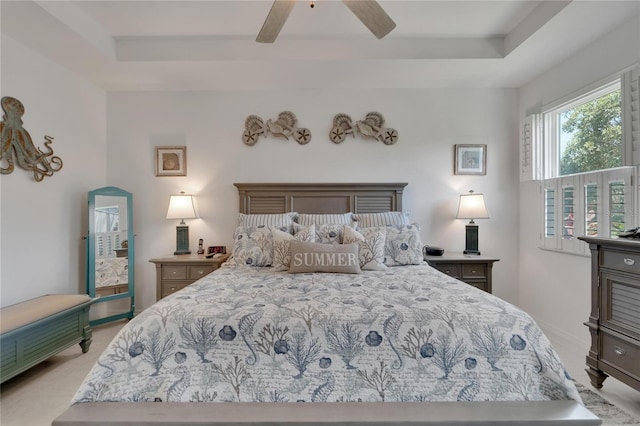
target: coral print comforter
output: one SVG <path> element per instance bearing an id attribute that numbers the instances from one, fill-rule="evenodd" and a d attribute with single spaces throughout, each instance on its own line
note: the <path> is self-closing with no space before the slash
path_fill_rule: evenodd
<path id="1" fill-rule="evenodd" d="M 562 362 L 540 329 L 526 313 L 495 297 L 445 275 L 425 264 L 355 274 L 291 274 L 264 268 L 228 265 L 148 308 L 124 327 L 102 354 L 73 399 L 72 403 L 95 401 L 271 402 L 380 401 L 479 401 L 580 399 L 576 388 L 566 374 Z"/>

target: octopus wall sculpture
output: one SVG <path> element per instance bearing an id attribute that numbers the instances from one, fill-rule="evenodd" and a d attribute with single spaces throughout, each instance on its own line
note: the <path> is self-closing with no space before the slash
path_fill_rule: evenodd
<path id="1" fill-rule="evenodd" d="M 53 141 L 53 137 L 45 136 L 46 153 L 34 145 L 30 135 L 23 125 L 22 117 L 25 111 L 23 104 L 17 99 L 12 97 L 2 97 L 0 103 L 4 112 L 0 126 L 1 143 L 0 156 L 0 173 L 9 174 L 13 172 L 15 164 L 33 173 L 34 181 L 41 182 L 45 176 L 51 176 L 62 168 L 63 163 L 60 157 L 53 155 L 53 150 L 50 145 Z"/>
<path id="2" fill-rule="evenodd" d="M 350 134 L 355 138 L 356 132 L 365 137 L 373 138 L 381 141 L 388 146 L 396 143 L 398 138 L 398 133 L 394 128 L 384 128 L 385 121 L 383 116 L 378 112 L 368 112 L 364 120 L 359 120 L 354 123 L 349 115 L 341 113 L 335 115 L 333 121 L 333 126 L 330 132 L 330 138 L 334 143 L 338 144 L 344 141 L 347 135 Z"/>
<path id="3" fill-rule="evenodd" d="M 258 141 L 260 134 L 266 137 L 270 134 L 276 137 L 284 137 L 287 141 L 291 135 L 299 144 L 304 145 L 310 142 L 312 136 L 308 128 L 301 128 L 297 127 L 297 119 L 294 113 L 290 111 L 284 111 L 280 113 L 275 121 L 270 119 L 265 121 L 257 115 L 249 115 L 245 121 L 245 129 L 243 133 L 243 142 L 247 145 L 252 146 Z"/>

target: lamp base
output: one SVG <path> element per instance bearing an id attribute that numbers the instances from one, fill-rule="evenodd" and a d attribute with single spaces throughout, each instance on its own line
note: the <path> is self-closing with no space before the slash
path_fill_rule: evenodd
<path id="1" fill-rule="evenodd" d="M 466 254 L 476 255 L 480 255 L 480 251 L 478 249 L 478 226 L 474 222 L 470 222 L 470 223 L 466 225 L 465 232 L 465 249 L 463 253 Z"/>
<path id="2" fill-rule="evenodd" d="M 189 227 L 185 225 L 177 225 L 176 228 L 176 250 L 173 255 L 191 254 L 189 247 L 189 230 L 188 232 Z"/>

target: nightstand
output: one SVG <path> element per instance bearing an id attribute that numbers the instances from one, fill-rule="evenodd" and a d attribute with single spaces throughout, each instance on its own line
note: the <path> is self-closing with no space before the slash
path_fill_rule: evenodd
<path id="1" fill-rule="evenodd" d="M 219 268 L 230 256 L 230 254 L 216 254 L 211 258 L 207 258 L 203 255 L 187 254 L 189 255 L 177 255 L 169 257 L 152 259 L 149 261 L 156 265 L 156 300 L 159 300 L 183 288 Z"/>
<path id="2" fill-rule="evenodd" d="M 492 267 L 494 262 L 499 261 L 497 258 L 478 255 L 468 255 L 457 252 L 446 252 L 441 256 L 431 256 L 425 255 L 424 260 L 428 262 L 433 267 L 444 273 L 467 283 L 475 287 L 490 293 L 492 292 Z"/>

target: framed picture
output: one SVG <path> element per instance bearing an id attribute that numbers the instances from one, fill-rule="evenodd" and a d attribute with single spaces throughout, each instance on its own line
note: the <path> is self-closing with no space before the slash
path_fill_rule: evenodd
<path id="1" fill-rule="evenodd" d="M 186 146 L 175 146 L 171 147 L 155 147 L 156 161 L 156 176 L 186 176 Z"/>
<path id="2" fill-rule="evenodd" d="M 454 175 L 486 175 L 486 156 L 487 146 L 484 144 L 455 144 L 454 171 Z"/>

